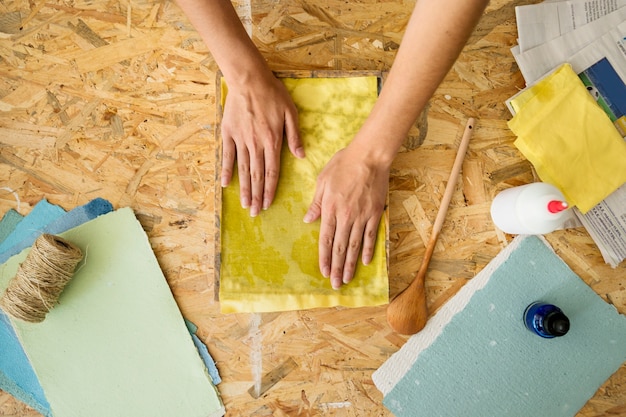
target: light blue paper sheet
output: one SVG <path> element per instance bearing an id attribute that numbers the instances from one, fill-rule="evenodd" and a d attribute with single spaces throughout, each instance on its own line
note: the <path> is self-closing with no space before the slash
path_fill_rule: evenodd
<path id="1" fill-rule="evenodd" d="M 50 407 L 39 382 L 6 315 L 0 311 L 0 344 L 2 351 L 0 355 L 0 389 L 8 393 L 37 411 L 47 417 L 50 416 Z"/>
<path id="2" fill-rule="evenodd" d="M 30 230 L 19 230 L 20 235 L 12 237 L 17 242 L 0 254 L 0 263 L 3 263 L 12 256 L 31 246 L 40 235 L 46 233 L 55 235 L 63 232 L 93 219 L 101 215 L 112 211 L 113 207 L 110 202 L 101 198 L 97 198 L 84 205 L 75 208 L 68 212 L 61 215 L 48 223 L 42 223 L 39 228 L 33 228 Z M 46 221 L 46 218 L 41 217 L 41 222 Z M 38 221 L 32 223 L 40 223 Z"/>
<path id="3" fill-rule="evenodd" d="M 24 217 L 22 221 L 17 224 L 15 228 L 0 245 L 0 256 L 3 256 L 6 251 L 21 241 L 26 236 L 34 231 L 40 230 L 47 225 L 53 222 L 65 213 L 65 210 L 56 205 L 51 204 L 46 200 L 44 199 L 35 205 L 29 214 Z"/>
<path id="4" fill-rule="evenodd" d="M 13 209 L 11 209 L 5 213 L 0 222 L 0 243 L 4 241 L 10 233 L 14 230 L 17 225 L 23 218 L 23 216 Z"/>
<path id="5" fill-rule="evenodd" d="M 200 339 L 197 335 L 197 326 L 189 320 L 184 320 L 190 333 L 193 341 L 206 367 L 214 385 L 218 385 L 221 381 L 221 378 L 215 362 L 212 357 L 211 357 L 207 347 Z"/>
<path id="6" fill-rule="evenodd" d="M 384 395 L 384 403 L 397 417 L 442 416 L 487 417 L 574 416 L 596 391 L 626 360 L 626 319 L 588 287 L 540 238 L 520 236 L 431 318 L 425 329 L 413 337 L 373 375 L 374 382 Z M 563 337 L 545 340 L 525 328 L 522 319 L 525 307 L 537 300 L 553 303 L 561 308 L 571 321 L 570 331 Z"/>

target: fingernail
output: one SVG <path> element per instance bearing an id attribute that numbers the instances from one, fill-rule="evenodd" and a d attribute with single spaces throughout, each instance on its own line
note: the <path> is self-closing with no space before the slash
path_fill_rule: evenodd
<path id="1" fill-rule="evenodd" d="M 252 217 L 256 217 L 259 213 L 259 208 L 256 206 L 252 206 L 250 210 L 250 216 Z"/>
<path id="2" fill-rule="evenodd" d="M 228 186 L 228 181 L 227 183 L 226 179 L 222 179 L 221 182 L 221 187 L 225 188 L 226 187 Z"/>
<path id="3" fill-rule="evenodd" d="M 249 208 L 250 204 L 250 202 L 248 198 L 247 197 L 243 197 L 242 196 L 241 201 L 242 208 L 246 209 Z"/>
<path id="4" fill-rule="evenodd" d="M 306 223 L 311 223 L 312 221 L 312 217 L 313 217 L 310 213 L 306 213 L 306 214 L 303 219 L 303 222 Z"/>
<path id="5" fill-rule="evenodd" d="M 330 271 L 328 267 L 324 267 L 321 272 L 322 272 L 322 275 L 326 278 L 328 278 L 330 274 Z"/>
<path id="6" fill-rule="evenodd" d="M 264 199 L 262 208 L 264 209 L 262 210 L 267 210 L 271 204 L 271 201 L 268 199 Z"/>
<path id="7" fill-rule="evenodd" d="M 304 148 L 302 147 L 300 147 L 296 149 L 296 156 L 299 158 L 304 158 L 305 156 Z"/>
<path id="8" fill-rule="evenodd" d="M 336 290 L 340 289 L 342 285 L 342 281 L 339 279 L 332 278 L 331 281 L 332 288 Z"/>

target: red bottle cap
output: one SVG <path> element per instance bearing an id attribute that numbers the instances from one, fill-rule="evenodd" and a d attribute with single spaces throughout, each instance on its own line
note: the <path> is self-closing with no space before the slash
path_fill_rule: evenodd
<path id="1" fill-rule="evenodd" d="M 567 209 L 568 208 L 568 204 L 566 202 L 557 200 L 553 200 L 548 203 L 548 211 L 551 213 L 558 213 Z"/>

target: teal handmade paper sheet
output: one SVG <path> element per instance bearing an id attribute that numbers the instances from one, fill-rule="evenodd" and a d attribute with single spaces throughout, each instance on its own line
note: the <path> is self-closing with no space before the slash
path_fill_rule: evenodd
<path id="1" fill-rule="evenodd" d="M 601 298 L 588 286 L 538 237 L 519 236 L 482 271 L 432 317 L 423 331 L 414 336 L 373 375 L 374 382 L 384 395 L 384 403 L 397 417 L 442 416 L 486 417 L 573 416 L 591 398 L 602 383 L 626 361 L 626 318 Z M 523 323 L 523 314 L 527 306 L 537 300 L 549 302 L 560 307 L 571 320 L 571 328 L 565 336 L 545 340 L 526 329 Z"/>

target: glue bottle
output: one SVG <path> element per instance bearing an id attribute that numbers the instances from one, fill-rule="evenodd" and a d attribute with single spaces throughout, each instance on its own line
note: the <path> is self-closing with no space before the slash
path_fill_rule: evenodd
<path id="1" fill-rule="evenodd" d="M 569 331 L 570 323 L 567 317 L 560 308 L 552 304 L 540 302 L 536 302 L 529 305 L 524 312 L 524 322 L 527 328 L 534 333 L 544 338 L 551 338 L 563 336 Z"/>
<path id="2" fill-rule="evenodd" d="M 494 223 L 502 232 L 513 234 L 543 234 L 551 232 L 561 227 L 569 217 L 568 206 L 562 193 L 555 187 L 542 181 L 508 189 L 501 192 L 494 198 L 491 207 L 491 216 Z"/>

